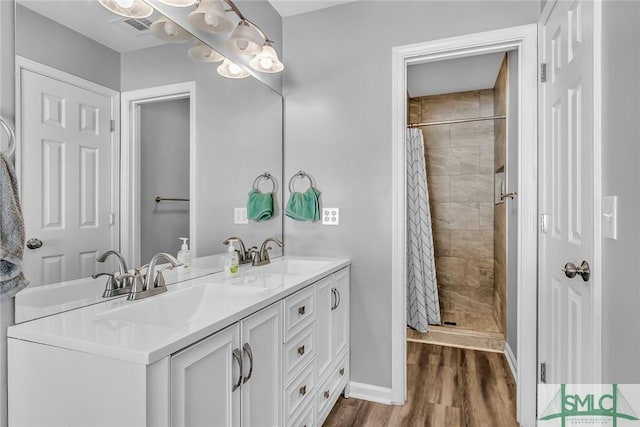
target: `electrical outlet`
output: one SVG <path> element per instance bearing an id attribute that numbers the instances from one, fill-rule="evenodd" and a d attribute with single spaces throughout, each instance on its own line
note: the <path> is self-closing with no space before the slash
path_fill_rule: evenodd
<path id="1" fill-rule="evenodd" d="M 247 212 L 247 208 L 234 208 L 234 224 L 248 224 Z"/>
<path id="2" fill-rule="evenodd" d="M 339 225 L 339 208 L 322 208 L 322 224 L 325 225 Z"/>

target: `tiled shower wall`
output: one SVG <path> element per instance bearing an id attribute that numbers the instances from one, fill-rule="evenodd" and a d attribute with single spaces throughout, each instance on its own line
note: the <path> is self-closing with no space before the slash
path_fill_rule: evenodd
<path id="1" fill-rule="evenodd" d="M 497 331 L 493 317 L 494 281 L 494 213 L 493 190 L 494 154 L 494 121 L 478 121 L 465 123 L 428 126 L 421 127 L 425 141 L 427 174 L 433 223 L 436 269 L 443 321 L 456 322 L 461 328 Z M 492 116 L 494 112 L 493 89 L 491 89 L 409 99 L 409 123 L 428 122 L 485 116 Z"/>

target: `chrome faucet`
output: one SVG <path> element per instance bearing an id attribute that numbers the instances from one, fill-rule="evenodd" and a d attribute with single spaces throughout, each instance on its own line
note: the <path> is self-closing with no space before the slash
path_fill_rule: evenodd
<path id="1" fill-rule="evenodd" d="M 133 279 L 133 284 L 126 300 L 137 300 L 162 293 L 167 290 L 165 280 L 162 272 L 168 269 L 170 270 L 183 264 L 171 255 L 166 253 L 157 253 L 152 258 L 149 264 L 136 269 L 134 274 L 126 274 L 119 276 Z M 169 261 L 170 265 L 156 272 L 155 269 L 156 265 L 162 257 Z M 144 275 L 141 271 L 146 267 L 146 272 Z"/>
<path id="2" fill-rule="evenodd" d="M 248 249 L 246 249 L 244 244 L 241 238 L 237 237 L 230 237 L 224 241 L 222 244 L 227 245 L 233 242 L 237 242 L 240 246 L 240 250 L 236 249 L 236 252 L 238 252 L 239 258 L 239 264 L 246 264 L 252 262 L 252 251 L 258 248 L 254 246 Z"/>
<path id="3" fill-rule="evenodd" d="M 283 247 L 283 242 L 276 238 L 267 238 L 262 244 L 259 251 L 255 250 L 250 250 L 253 254 L 253 261 L 252 266 L 259 266 L 269 264 L 270 260 L 268 251 L 273 248 L 267 246 L 270 241 L 275 242 L 278 246 Z"/>
<path id="4" fill-rule="evenodd" d="M 131 279 L 123 276 L 128 273 L 126 261 L 120 253 L 114 250 L 109 250 L 97 256 L 96 261 L 104 263 L 110 255 L 114 255 L 117 258 L 119 266 L 119 273 L 112 273 L 98 272 L 91 275 L 95 279 L 102 276 L 109 276 L 103 295 L 105 298 L 129 293 L 132 285 Z"/>

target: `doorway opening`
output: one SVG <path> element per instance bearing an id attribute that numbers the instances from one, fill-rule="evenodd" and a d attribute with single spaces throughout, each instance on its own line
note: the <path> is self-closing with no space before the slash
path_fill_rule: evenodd
<path id="1" fill-rule="evenodd" d="M 392 93 L 394 218 L 392 264 L 392 379 L 391 402 L 403 404 L 406 398 L 406 364 L 407 260 L 407 172 L 405 143 L 406 127 L 408 123 L 407 98 L 407 68 L 413 64 L 428 63 L 506 52 L 517 52 L 517 68 L 519 76 L 516 89 L 517 99 L 517 188 L 510 187 L 509 192 L 517 192 L 517 285 L 517 349 L 518 357 L 516 370 L 517 392 L 517 418 L 522 423 L 533 424 L 535 420 L 536 382 L 536 339 L 537 317 L 535 304 L 530 303 L 536 300 L 536 263 L 526 260 L 535 260 L 537 254 L 537 63 L 536 25 L 523 26 L 393 48 L 393 88 Z"/>
<path id="2" fill-rule="evenodd" d="M 191 251 L 195 257 L 196 198 L 195 133 L 195 81 L 152 88 L 121 93 L 121 108 L 123 115 L 121 171 L 122 181 L 121 204 L 121 247 L 124 258 L 133 260 L 133 265 L 141 265 L 162 248 L 174 248 L 173 253 L 177 253 L 180 245 L 179 237 L 189 238 Z M 163 148 L 158 150 L 158 144 L 162 144 Z"/>

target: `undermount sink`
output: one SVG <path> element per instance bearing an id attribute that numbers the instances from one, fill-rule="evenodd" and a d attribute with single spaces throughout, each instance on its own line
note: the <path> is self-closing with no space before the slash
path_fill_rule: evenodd
<path id="1" fill-rule="evenodd" d="M 271 263 L 262 267 L 258 267 L 258 271 L 270 272 L 276 274 L 299 275 L 305 275 L 326 267 L 331 263 L 329 261 L 321 260 L 297 259 L 276 260 L 271 260 Z"/>
<path id="2" fill-rule="evenodd" d="M 247 304 L 260 298 L 260 288 L 256 288 L 241 286 L 224 285 L 216 283 L 204 283 L 198 285 L 162 294 L 139 302 L 129 303 L 125 306 L 116 308 L 97 315 L 100 321 L 110 321 L 159 326 L 164 327 L 174 327 L 186 324 L 196 319 L 203 314 L 202 310 L 218 310 L 225 312 Z"/>

